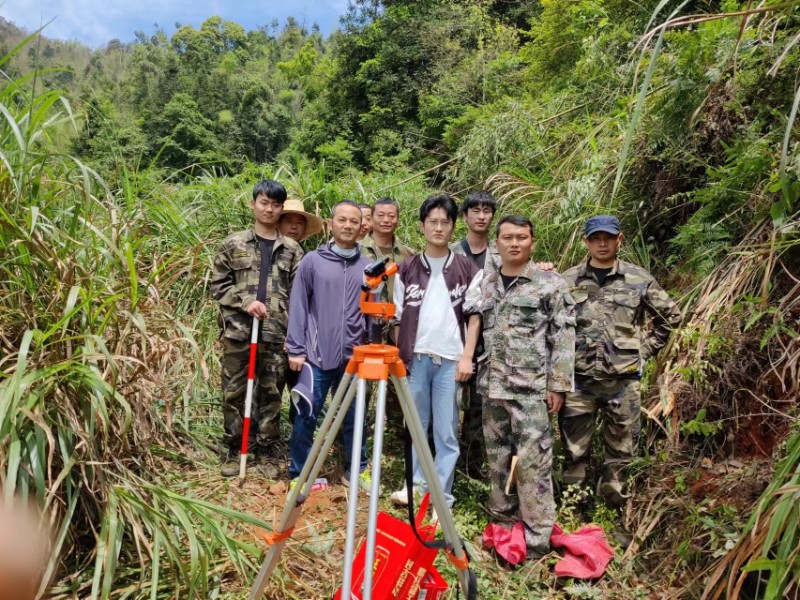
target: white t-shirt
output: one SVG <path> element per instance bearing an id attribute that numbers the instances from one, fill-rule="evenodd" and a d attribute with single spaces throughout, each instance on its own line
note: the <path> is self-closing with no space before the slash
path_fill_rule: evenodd
<path id="1" fill-rule="evenodd" d="M 416 340 L 414 349 L 414 353 L 425 353 L 437 355 L 450 360 L 459 360 L 464 349 L 459 328 L 446 285 L 443 273 L 443 268 L 448 256 L 433 258 L 425 255 L 431 269 L 430 277 L 420 309 Z"/>

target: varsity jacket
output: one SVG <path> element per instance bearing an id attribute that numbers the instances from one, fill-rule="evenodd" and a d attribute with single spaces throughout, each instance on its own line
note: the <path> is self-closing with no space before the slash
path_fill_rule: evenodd
<path id="1" fill-rule="evenodd" d="M 408 368 L 412 363 L 419 322 L 420 310 L 430 277 L 430 265 L 423 252 L 405 260 L 400 266 L 394 284 L 394 301 L 396 309 L 395 323 L 399 326 L 399 333 L 397 342 L 401 358 Z M 465 341 L 466 325 L 469 315 L 464 309 L 464 301 L 468 290 L 474 291 L 479 289 L 482 270 L 467 256 L 450 251 L 443 269 L 443 274 L 453 310 L 460 330 L 462 345 Z"/>

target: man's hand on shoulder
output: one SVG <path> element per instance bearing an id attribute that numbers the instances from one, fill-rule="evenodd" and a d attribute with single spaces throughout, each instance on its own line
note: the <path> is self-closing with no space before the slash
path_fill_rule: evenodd
<path id="1" fill-rule="evenodd" d="M 247 308 L 245 312 L 249 315 L 257 317 L 260 319 L 264 319 L 268 318 L 268 312 L 265 304 L 261 302 L 256 300 L 251 303 Z"/>
<path id="2" fill-rule="evenodd" d="M 564 402 L 566 393 L 562 392 L 556 392 L 547 390 L 546 400 L 549 414 L 553 414 L 558 413 Z"/>
<path id="3" fill-rule="evenodd" d="M 306 360 L 305 356 L 297 356 L 293 357 L 291 355 L 288 359 L 290 369 L 297 372 L 301 371 Z"/>
<path id="4" fill-rule="evenodd" d="M 535 264 L 536 268 L 545 271 L 554 271 L 555 267 L 554 263 L 550 262 L 536 262 Z"/>

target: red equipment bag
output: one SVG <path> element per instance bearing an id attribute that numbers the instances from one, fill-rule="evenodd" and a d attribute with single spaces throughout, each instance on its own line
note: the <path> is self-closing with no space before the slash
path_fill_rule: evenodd
<path id="1" fill-rule="evenodd" d="M 421 589 L 417 600 L 441 600 L 449 587 L 435 567 L 431 567 L 430 571 L 426 575 L 421 585 Z"/>
<path id="2" fill-rule="evenodd" d="M 375 560 L 373 568 L 373 582 L 372 597 L 381 600 L 416 600 L 422 598 L 433 600 L 440 598 L 447 585 L 432 565 L 439 550 L 425 547 L 416 537 L 410 525 L 386 513 L 379 511 L 377 517 Z M 352 600 L 361 600 L 366 549 L 366 539 L 362 544 L 354 561 L 351 594 Z M 429 494 L 425 494 L 416 517 L 416 529 L 425 541 L 433 539 L 435 534 L 435 525 L 421 525 L 429 505 Z M 341 596 L 341 587 L 333 599 L 339 600 Z"/>

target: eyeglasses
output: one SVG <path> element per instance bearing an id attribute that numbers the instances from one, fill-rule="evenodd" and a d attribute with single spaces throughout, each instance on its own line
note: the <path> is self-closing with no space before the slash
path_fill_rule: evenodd
<path id="1" fill-rule="evenodd" d="M 426 219 L 425 223 L 426 225 L 435 229 L 440 228 L 444 229 L 452 225 L 452 221 L 448 219 L 438 220 Z"/>

